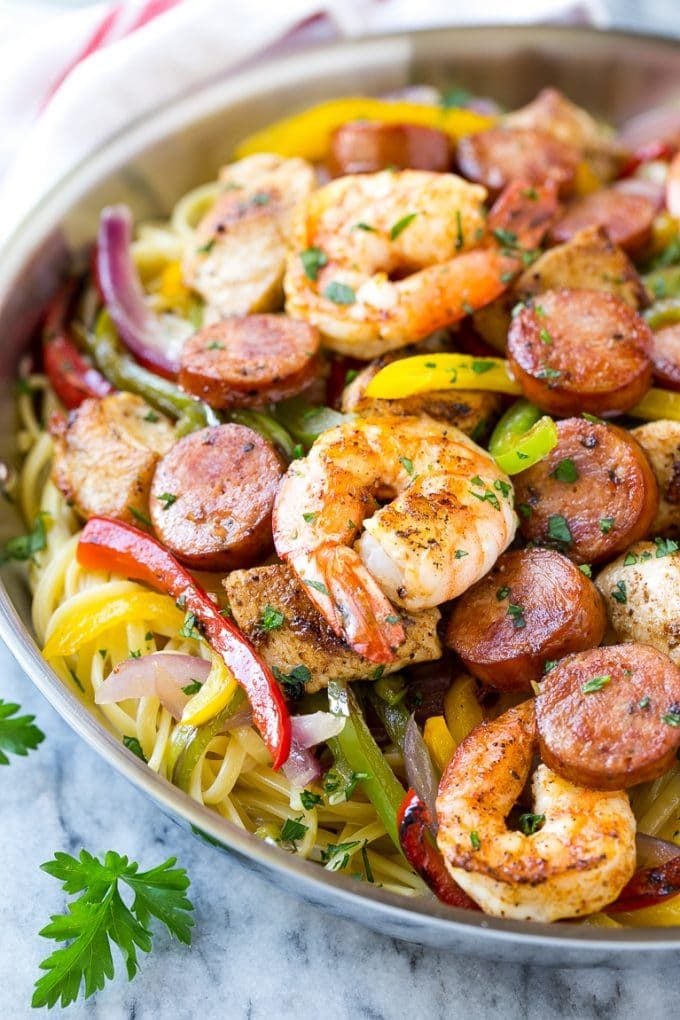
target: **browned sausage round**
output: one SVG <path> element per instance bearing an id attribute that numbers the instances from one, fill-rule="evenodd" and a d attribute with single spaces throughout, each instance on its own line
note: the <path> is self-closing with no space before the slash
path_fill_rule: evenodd
<path id="1" fill-rule="evenodd" d="M 680 743 L 680 670 L 667 656 L 648 645 L 631 643 L 594 649 L 567 656 L 547 675 L 536 701 L 536 712 L 541 758 L 551 769 L 568 780 L 591 788 L 609 790 L 623 789 L 658 777 L 671 767 Z"/>
<path id="2" fill-rule="evenodd" d="M 603 600 L 595 586 L 574 564 L 556 551 L 536 548 L 507 553 L 500 557 L 492 571 L 457 600 L 446 631 L 445 643 L 458 654 L 469 671 L 490 686 L 506 691 L 530 689 L 532 682 L 542 677 L 546 661 L 560 658 L 568 653 L 598 646 L 604 635 L 606 626 L 606 614 Z"/>
<path id="3" fill-rule="evenodd" d="M 647 534 L 658 509 L 658 486 L 650 464 L 640 444 L 626 431 L 616 426 L 573 418 L 557 422 L 558 443 L 545 459 L 515 477 L 515 501 L 523 535 L 529 540 L 557 548 L 576 563 L 598 562 L 610 559 Z"/>
<path id="4" fill-rule="evenodd" d="M 445 133 L 428 127 L 409 124 L 394 124 L 356 121 L 342 125 L 332 134 L 329 164 L 331 172 L 334 176 L 349 174 L 376 172 L 388 168 L 426 170 L 436 172 L 444 172 L 450 168 L 451 155 L 449 138 Z"/>
<path id="5" fill-rule="evenodd" d="M 308 323 L 281 315 L 259 314 L 226 318 L 199 331 L 186 342 L 182 351 L 179 381 L 182 387 L 216 408 L 251 407 L 279 401 L 298 393 L 313 381 L 319 370 L 318 352 L 320 341 L 318 330 Z"/>
<path id="6" fill-rule="evenodd" d="M 150 509 L 153 525 L 161 541 L 184 562 L 195 569 L 224 570 L 248 566 L 266 556 L 272 548 L 271 516 L 274 499 L 283 470 L 275 451 L 261 436 L 249 428 L 234 423 L 200 430 L 180 439 L 157 465 L 151 489 Z"/>
<path id="7" fill-rule="evenodd" d="M 533 299 L 513 318 L 508 335 L 508 354 L 513 371 L 527 398 L 552 414 L 564 416 L 586 412 L 599 416 L 616 414 L 631 409 L 644 395 L 650 386 L 652 371 L 651 353 L 652 337 L 650 329 L 641 317 L 619 297 L 605 292 L 582 289 L 547 290 Z"/>
<path id="8" fill-rule="evenodd" d="M 580 155 L 576 150 L 548 134 L 534 129 L 496 127 L 486 131 L 466 136 L 459 141 L 457 152 L 457 164 L 463 176 L 486 187 L 494 196 L 519 177 L 531 184 L 540 184 L 552 179 L 562 193 L 568 192 L 572 186 Z"/>
<path id="9" fill-rule="evenodd" d="M 634 254 L 640 251 L 648 242 L 656 210 L 654 202 L 647 196 L 609 187 L 578 198 L 571 202 L 563 214 L 552 227 L 550 237 L 554 244 L 568 241 L 580 231 L 588 227 L 599 226 L 605 229 L 611 241 Z"/>
<path id="10" fill-rule="evenodd" d="M 675 390 L 680 390 L 680 323 L 663 327 L 652 334 L 652 351 L 653 373 L 661 386 Z"/>

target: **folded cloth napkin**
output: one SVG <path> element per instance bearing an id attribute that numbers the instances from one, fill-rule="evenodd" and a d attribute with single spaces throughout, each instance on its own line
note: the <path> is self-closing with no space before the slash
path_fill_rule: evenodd
<path id="1" fill-rule="evenodd" d="M 65 10 L 29 0 L 0 3 L 0 64 L 3 81 L 0 91 L 0 233 L 8 234 L 51 186 L 131 119 L 230 73 L 252 60 L 316 40 L 358 36 L 367 33 L 455 24 L 508 22 L 507 0 L 487 0 L 482 9 L 473 9 L 463 0 L 333 0 L 288 0 L 277 5 L 268 0 L 129 0 Z M 600 0 L 524 0 L 511 21 L 565 21 L 604 24 L 605 17 Z"/>

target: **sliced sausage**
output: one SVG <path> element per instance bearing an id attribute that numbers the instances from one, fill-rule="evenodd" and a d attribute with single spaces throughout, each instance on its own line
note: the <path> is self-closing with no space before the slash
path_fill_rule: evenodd
<path id="1" fill-rule="evenodd" d="M 444 172 L 449 169 L 451 161 L 451 151 L 449 138 L 445 133 L 431 128 L 412 124 L 398 124 L 356 121 L 341 125 L 332 135 L 329 161 L 331 173 L 335 176 L 350 174 L 377 172 L 388 168 L 425 170 L 435 172 Z"/>
<path id="2" fill-rule="evenodd" d="M 662 387 L 680 391 L 680 322 L 654 331 L 652 335 L 652 351 L 653 373 L 655 378 Z"/>
<path id="3" fill-rule="evenodd" d="M 187 341 L 182 351 L 179 380 L 184 388 L 216 408 L 251 407 L 279 401 L 298 393 L 311 383 L 319 372 L 319 333 L 314 325 L 282 315 L 263 314 L 227 318 L 202 329 Z"/>
<path id="4" fill-rule="evenodd" d="M 566 242 L 583 229 L 597 225 L 604 229 L 612 242 L 619 245 L 632 254 L 640 252 L 650 239 L 652 226 L 656 211 L 655 204 L 649 197 L 620 190 L 612 187 L 600 190 L 573 200 L 551 229 L 550 238 L 553 243 Z"/>
<path id="5" fill-rule="evenodd" d="M 623 250 L 612 242 L 601 227 L 593 226 L 582 230 L 567 242 L 552 248 L 542 254 L 515 282 L 515 292 L 521 298 L 526 298 L 547 290 L 563 288 L 599 290 L 611 293 L 621 298 L 634 309 L 645 307 L 649 304 L 649 296 L 632 263 Z"/>
<path id="6" fill-rule="evenodd" d="M 625 553 L 609 564 L 597 576 L 596 583 L 605 600 L 610 623 L 618 640 L 640 642 L 651 645 L 667 655 L 680 667 L 680 558 L 676 543 L 658 538 L 656 542 L 638 542 L 627 549 Z"/>
<path id="7" fill-rule="evenodd" d="M 549 413 L 564 416 L 586 412 L 597 416 L 622 413 L 635 405 L 649 389 L 652 372 L 651 354 L 652 334 L 644 320 L 620 298 L 604 292 L 581 289 L 563 289 L 545 292 L 528 302 L 513 319 L 508 336 L 508 355 L 514 372 L 527 398 Z"/>
<path id="8" fill-rule="evenodd" d="M 457 600 L 446 631 L 445 643 L 458 654 L 469 671 L 485 683 L 503 691 L 531 689 L 531 682 L 542 677 L 546 661 L 560 658 L 568 653 L 596 647 L 605 635 L 606 617 L 603 601 L 594 584 L 571 562 L 557 551 L 535 548 L 505 553 L 497 562 L 492 571 Z"/>
<path id="9" fill-rule="evenodd" d="M 644 449 L 656 477 L 660 495 L 659 508 L 650 529 L 653 535 L 680 537 L 680 422 L 667 420 L 656 420 L 633 429 L 631 433 Z"/>
<path id="10" fill-rule="evenodd" d="M 650 464 L 641 446 L 628 432 L 616 426 L 574 418 L 557 422 L 558 443 L 545 459 L 515 477 L 515 497 L 522 533 L 528 540 L 556 548 L 577 563 L 599 562 L 611 558 L 648 532 L 658 509 L 658 487 Z"/>
<path id="11" fill-rule="evenodd" d="M 136 525 L 146 518 L 149 490 L 154 470 L 159 457 L 168 451 L 175 441 L 175 431 L 170 421 L 150 407 L 142 398 L 127 392 L 118 392 L 100 399 L 92 398 L 84 400 L 78 408 L 70 413 L 65 424 L 61 424 L 54 430 L 55 452 L 53 475 L 55 483 L 80 516 L 87 518 L 98 515 L 112 517 Z"/>
<path id="12" fill-rule="evenodd" d="M 545 132 L 527 128 L 496 127 L 463 138 L 458 142 L 457 161 L 462 176 L 486 187 L 492 195 L 496 195 L 509 184 L 520 178 L 531 185 L 553 180 L 563 195 L 571 189 L 579 160 L 577 150 Z"/>
<path id="13" fill-rule="evenodd" d="M 283 468 L 272 446 L 252 429 L 236 424 L 227 424 L 197 431 L 179 440 L 159 463 L 155 472 L 151 489 L 150 510 L 154 527 L 159 537 L 183 562 L 196 569 L 224 570 L 248 566 L 269 553 L 272 547 L 271 517 L 273 504 Z"/>
<path id="14" fill-rule="evenodd" d="M 622 644 L 576 653 L 562 660 L 548 675 L 536 700 L 536 716 L 541 757 L 548 766 L 564 778 L 590 788 L 609 790 L 623 789 L 659 777 L 672 766 L 680 741 L 680 670 L 669 658 L 646 644 Z"/>

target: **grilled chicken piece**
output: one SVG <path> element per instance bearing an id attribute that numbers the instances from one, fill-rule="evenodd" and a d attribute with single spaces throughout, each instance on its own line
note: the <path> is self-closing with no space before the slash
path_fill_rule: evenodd
<path id="1" fill-rule="evenodd" d="M 155 411 L 142 398 L 127 392 L 118 392 L 100 399 L 87 399 L 65 420 L 61 419 L 50 426 L 55 439 L 54 482 L 81 517 L 86 518 L 97 515 L 109 516 L 134 524 L 138 523 L 134 511 L 148 516 L 149 489 L 157 461 L 175 442 L 175 431 L 169 420 Z"/>
<path id="2" fill-rule="evenodd" d="M 269 154 L 257 154 L 225 167 L 220 174 L 221 192 L 214 205 L 200 222 L 185 254 L 182 267 L 185 281 L 205 299 L 207 305 L 205 322 L 209 323 L 224 316 L 276 310 L 283 301 L 282 284 L 291 218 L 296 205 L 314 189 L 316 181 L 313 167 L 302 159 L 285 159 Z"/>
<path id="3" fill-rule="evenodd" d="M 308 597 L 301 582 L 287 565 L 277 564 L 231 572 L 223 582 L 235 621 L 270 667 L 275 667 L 285 674 L 300 665 L 306 666 L 312 676 L 305 686 L 308 694 L 325 687 L 330 679 L 349 680 L 369 679 L 375 675 L 376 666 L 354 652 L 339 638 L 335 636 Z M 385 673 L 394 672 L 411 664 L 440 658 L 442 652 L 436 629 L 441 615 L 437 609 L 429 609 L 412 615 L 402 614 L 407 639 L 397 651 L 398 659 L 385 667 Z M 267 606 L 284 616 L 283 625 L 267 630 L 264 624 L 264 614 Z"/>

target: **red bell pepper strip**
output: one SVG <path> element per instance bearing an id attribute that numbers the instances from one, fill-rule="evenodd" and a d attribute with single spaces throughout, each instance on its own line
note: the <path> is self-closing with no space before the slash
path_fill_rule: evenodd
<path id="1" fill-rule="evenodd" d="M 76 284 L 72 282 L 62 287 L 48 307 L 43 331 L 43 358 L 44 368 L 53 389 L 66 408 L 70 410 L 78 407 L 87 397 L 100 398 L 113 392 L 113 387 L 81 354 L 69 334 L 67 322 L 68 313 Z"/>
<path id="2" fill-rule="evenodd" d="M 606 913 L 629 911 L 657 905 L 667 899 L 680 894 L 680 854 L 660 865 L 641 869 L 634 874 L 632 878 L 623 889 L 615 902 L 606 908 Z"/>
<path id="3" fill-rule="evenodd" d="M 642 164 L 652 161 L 667 161 L 672 158 L 676 150 L 672 144 L 663 140 L 657 140 L 643 145 L 633 151 L 628 157 L 619 172 L 619 179 L 632 176 Z"/>
<path id="4" fill-rule="evenodd" d="M 125 523 L 104 517 L 93 517 L 86 523 L 80 538 L 77 553 L 78 561 L 87 568 L 111 571 L 143 582 L 170 595 L 189 613 L 194 614 L 196 623 L 213 649 L 220 654 L 249 699 L 253 712 L 254 721 L 273 758 L 273 766 L 276 770 L 288 759 L 291 740 L 291 721 L 284 698 L 270 670 L 232 622 L 221 615 L 218 608 L 185 568 L 154 538 Z"/>
<path id="5" fill-rule="evenodd" d="M 397 822 L 401 845 L 405 856 L 415 871 L 419 874 L 441 902 L 453 907 L 475 910 L 480 910 L 478 906 L 457 884 L 449 874 L 441 856 L 432 841 L 429 828 L 431 823 L 429 811 L 424 803 L 413 789 L 409 789 L 399 808 Z"/>

